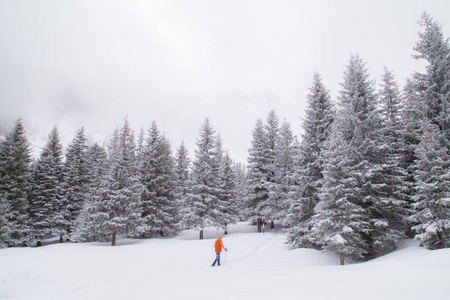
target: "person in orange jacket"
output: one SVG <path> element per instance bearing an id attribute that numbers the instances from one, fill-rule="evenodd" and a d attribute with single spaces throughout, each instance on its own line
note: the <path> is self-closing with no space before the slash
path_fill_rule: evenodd
<path id="1" fill-rule="evenodd" d="M 215 242 L 215 248 L 216 258 L 213 263 L 212 266 L 215 266 L 216 262 L 218 263 L 218 266 L 220 266 L 220 254 L 223 247 L 227 252 L 227 248 L 224 246 L 221 235 L 219 236 L 217 240 Z"/>

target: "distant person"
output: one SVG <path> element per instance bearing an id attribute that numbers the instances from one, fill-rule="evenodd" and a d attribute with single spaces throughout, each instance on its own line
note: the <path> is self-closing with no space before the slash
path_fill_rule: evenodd
<path id="1" fill-rule="evenodd" d="M 216 258 L 213 263 L 212 266 L 215 266 L 216 262 L 218 263 L 218 266 L 220 266 L 220 253 L 222 252 L 222 248 L 224 248 L 226 252 L 227 250 L 228 249 L 224 246 L 221 235 L 219 236 L 217 240 L 215 242 L 215 248 Z"/>

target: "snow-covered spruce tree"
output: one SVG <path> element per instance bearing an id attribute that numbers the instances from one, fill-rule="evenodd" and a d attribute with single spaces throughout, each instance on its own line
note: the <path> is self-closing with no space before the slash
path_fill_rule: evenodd
<path id="1" fill-rule="evenodd" d="M 8 221 L 7 229 L 3 227 L 3 233 L 8 238 L 2 242 L 9 247 L 20 246 L 25 246 L 29 243 L 31 234 L 29 226 L 28 204 L 27 195 L 30 189 L 31 171 L 31 162 L 32 162 L 30 146 L 25 134 L 25 130 L 22 120 L 18 119 L 15 123 L 12 130 L 0 144 L 0 194 L 3 198 L 3 206 L 8 210 L 4 215 Z"/>
<path id="2" fill-rule="evenodd" d="M 0 191 L 0 249 L 8 247 L 8 245 L 10 229 L 8 222 L 8 218 L 10 210 L 9 204 L 3 191 Z"/>
<path id="3" fill-rule="evenodd" d="M 235 184 L 236 182 L 232 159 L 230 157 L 228 152 L 225 152 L 222 159 L 218 176 L 219 180 L 219 189 L 217 211 L 217 222 L 221 223 L 224 231 L 224 234 L 228 234 L 228 224 L 235 224 L 238 219 L 239 212 L 238 211 L 236 201 L 236 188 Z"/>
<path id="4" fill-rule="evenodd" d="M 416 171 L 417 189 L 417 193 L 415 197 L 415 205 L 418 212 L 411 218 L 418 224 L 412 228 L 417 232 L 416 239 L 420 240 L 421 244 L 429 249 L 450 248 L 450 157 L 443 132 L 436 125 L 429 122 L 422 122 L 422 128 L 423 134 L 419 145 L 416 152 L 418 158 Z"/>
<path id="5" fill-rule="evenodd" d="M 267 147 L 268 140 L 263 123 L 259 118 L 252 133 L 252 146 L 249 150 L 247 180 L 247 186 L 248 190 L 247 197 L 248 212 L 251 218 L 258 217 L 258 232 L 261 232 L 261 219 L 262 215 L 261 208 L 269 197 L 269 174 L 272 170 L 271 165 L 271 153 Z"/>
<path id="6" fill-rule="evenodd" d="M 366 238 L 370 231 L 370 219 L 360 202 L 363 196 L 362 187 L 363 175 L 361 171 L 363 166 L 361 154 L 349 145 L 340 129 L 344 120 L 339 117 L 333 124 L 333 130 L 327 148 L 323 153 L 324 160 L 322 185 L 319 189 L 320 200 L 314 209 L 315 213 L 311 219 L 312 227 L 306 237 L 310 239 L 310 243 L 323 246 L 323 251 L 331 251 L 340 255 L 340 262 L 343 266 L 346 257 L 352 260 L 362 260 L 368 255 Z"/>
<path id="7" fill-rule="evenodd" d="M 187 183 L 188 179 L 189 181 L 190 171 L 191 161 L 189 157 L 189 153 L 183 142 L 182 142 L 179 147 L 177 151 L 176 156 L 175 172 L 177 176 L 179 186 L 186 187 Z M 185 195 L 185 193 L 183 190 L 182 194 Z"/>
<path id="8" fill-rule="evenodd" d="M 89 147 L 87 153 L 87 157 L 88 173 L 90 185 L 88 194 L 84 202 L 83 207 L 75 222 L 75 230 L 70 238 L 74 241 L 81 242 L 106 241 L 108 237 L 101 233 L 100 226 L 100 220 L 96 219 L 101 198 L 97 192 L 108 185 L 104 182 L 107 180 L 108 170 L 108 156 L 105 148 L 96 143 Z"/>
<path id="9" fill-rule="evenodd" d="M 142 217 L 141 195 L 144 189 L 139 179 L 138 172 L 138 168 L 135 155 L 136 147 L 133 133 L 127 119 L 124 124 L 121 129 L 115 131 L 108 149 L 109 153 L 109 168 L 106 180 L 103 180 L 101 186 L 96 192 L 94 196 L 99 198 L 93 201 L 98 206 L 93 209 L 94 216 L 92 218 L 100 223 L 99 228 L 101 236 L 111 236 L 111 246 L 116 245 L 116 236 L 119 234 L 125 234 L 129 236 L 140 236 L 148 230 Z"/>
<path id="10" fill-rule="evenodd" d="M 203 232 L 205 227 L 214 225 L 221 226 L 214 218 L 214 211 L 216 207 L 218 199 L 218 181 L 216 167 L 217 166 L 215 149 L 216 141 L 215 132 L 208 119 L 206 119 L 200 129 L 200 136 L 197 142 L 197 149 L 195 153 L 195 159 L 193 163 L 193 168 L 190 183 L 190 192 L 187 198 L 187 210 L 184 219 L 187 225 L 200 231 L 200 239 L 203 239 Z"/>
<path id="11" fill-rule="evenodd" d="M 29 207 L 30 223 L 32 227 L 34 237 L 38 243 L 44 239 L 54 236 L 60 236 L 64 234 L 68 222 L 60 212 L 64 210 L 62 200 L 63 196 L 62 191 L 64 180 L 63 152 L 59 134 L 56 125 L 49 134 L 47 143 L 43 149 L 35 165 L 32 175 L 32 189 L 29 195 Z"/>
<path id="12" fill-rule="evenodd" d="M 439 129 L 445 135 L 447 147 L 450 149 L 450 48 L 449 39 L 444 37 L 441 26 L 438 22 L 434 21 L 432 17 L 425 12 L 418 24 L 425 30 L 419 33 L 419 40 L 413 49 L 418 53 L 414 57 L 417 59 L 424 59 L 428 64 L 426 67 L 426 73 L 421 75 L 421 79 L 423 86 L 423 90 L 421 94 L 426 104 L 426 109 L 427 116 L 433 124 L 437 125 Z"/>
<path id="13" fill-rule="evenodd" d="M 424 99 L 421 95 L 423 91 L 423 76 L 416 74 L 408 79 L 403 91 L 403 98 L 402 121 L 404 130 L 403 137 L 403 142 L 404 148 L 401 161 L 403 169 L 407 172 L 403 183 L 406 188 L 406 194 L 408 203 L 413 209 L 414 198 L 416 191 L 416 180 L 415 176 L 416 172 L 417 162 L 416 150 L 420 142 L 422 132 L 421 128 L 421 124 L 427 120 L 426 111 L 427 111 Z M 411 230 L 408 230 L 407 234 L 410 238 L 414 237 L 415 232 Z M 410 223 L 411 226 L 418 225 L 414 223 Z"/>
<path id="14" fill-rule="evenodd" d="M 189 157 L 189 153 L 183 142 L 182 142 L 179 147 L 176 154 L 175 161 L 175 174 L 177 182 L 177 186 L 176 191 L 177 197 L 180 201 L 180 205 L 181 229 L 185 229 L 189 228 L 184 223 L 184 217 L 188 211 L 187 206 L 187 198 L 189 194 L 189 188 L 190 172 L 191 162 Z"/>
<path id="15" fill-rule="evenodd" d="M 215 137 L 213 155 L 211 172 L 216 179 L 216 200 L 215 204 L 210 211 L 211 213 L 211 218 L 216 221 L 217 226 L 221 226 L 226 232 L 224 215 L 225 209 L 225 204 L 222 198 L 224 193 L 222 183 L 222 178 L 220 173 L 224 154 L 223 145 L 223 141 L 219 132 Z"/>
<path id="16" fill-rule="evenodd" d="M 64 163 L 65 183 L 64 187 L 63 210 L 61 213 L 68 222 L 65 231 L 61 236 L 61 241 L 65 235 L 70 236 L 73 230 L 74 224 L 82 208 L 89 189 L 89 181 L 87 161 L 87 157 L 86 153 L 88 148 L 86 140 L 84 128 L 81 128 L 76 134 L 76 136 L 68 146 L 66 150 L 66 158 Z"/>
<path id="17" fill-rule="evenodd" d="M 381 120 L 381 126 L 377 137 L 376 160 L 372 160 L 372 167 L 369 178 L 370 194 L 372 198 L 369 210 L 372 217 L 372 223 L 373 227 L 370 236 L 372 242 L 370 251 L 372 256 L 377 256 L 391 250 L 395 249 L 395 244 L 400 240 L 404 238 L 409 226 L 408 216 L 412 213 L 407 194 L 408 188 L 405 182 L 407 175 L 406 171 L 402 163 L 402 155 L 405 149 L 403 136 L 404 132 L 403 123 L 401 119 L 401 113 L 402 101 L 399 90 L 392 73 L 386 68 L 382 77 L 378 97 L 379 109 Z"/>
<path id="18" fill-rule="evenodd" d="M 323 164 L 321 157 L 330 134 L 332 125 L 334 120 L 334 108 L 328 91 L 323 84 L 319 74 L 315 74 L 313 78 L 313 83 L 307 96 L 308 105 L 302 127 L 304 132 L 302 136 L 302 141 L 300 145 L 294 161 L 296 167 L 295 172 L 295 177 L 297 181 L 297 190 L 292 191 L 292 202 L 287 217 L 286 222 L 289 226 L 287 232 L 288 242 L 301 247 L 309 246 L 310 242 L 309 232 L 312 225 L 310 222 L 314 212 L 314 208 L 319 201 L 318 190 L 320 187 L 323 176 Z"/>
<path id="19" fill-rule="evenodd" d="M 276 219 L 278 208 L 277 198 L 279 197 L 273 193 L 271 195 L 270 190 L 276 190 L 278 185 L 276 177 L 276 155 L 277 157 L 276 148 L 279 141 L 279 137 L 280 131 L 279 120 L 274 110 L 271 110 L 268 114 L 265 127 L 267 136 L 269 159 L 268 166 L 269 171 L 268 175 L 269 189 L 269 197 L 266 202 L 260 203 L 261 205 L 258 209 L 263 217 L 264 216 L 267 221 L 270 221 L 271 228 L 274 228 L 274 222 Z"/>
<path id="20" fill-rule="evenodd" d="M 341 157 L 344 168 L 338 172 L 344 173 L 339 175 L 345 180 L 345 189 L 340 188 L 338 192 L 334 191 L 337 179 L 329 178 L 324 178 L 321 190 L 321 196 L 329 201 L 339 201 L 343 199 L 351 204 L 352 208 L 356 215 L 353 219 L 346 218 L 341 225 L 361 231 L 352 232 L 352 236 L 357 236 L 361 239 L 357 241 L 352 238 L 342 240 L 347 246 L 354 249 L 351 258 L 356 259 L 368 258 L 374 255 L 374 246 L 384 234 L 380 233 L 385 227 L 386 223 L 382 216 L 374 215 L 372 209 L 378 200 L 375 196 L 375 182 L 378 169 L 381 163 L 377 146 L 379 141 L 380 121 L 374 89 L 374 83 L 370 80 L 364 63 L 358 55 L 352 55 L 346 69 L 338 101 L 338 111 L 335 123 L 333 123 L 333 131 L 340 131 L 333 133 L 333 138 L 338 138 L 342 140 L 339 144 L 335 141 L 331 143 L 327 154 L 324 158 L 324 163 L 329 166 L 331 162 L 336 164 L 336 157 Z M 346 223 L 356 221 L 369 222 L 370 230 L 364 225 L 358 226 Z M 325 247 L 328 239 L 313 238 L 314 242 Z M 316 209 L 317 220 L 321 220 L 328 216 Z M 345 157 L 336 152 L 341 147 Z M 334 235 L 335 230 L 331 230 Z"/>
<path id="21" fill-rule="evenodd" d="M 141 128 L 138 138 L 137 149 L 136 154 L 137 162 L 138 166 L 140 166 L 143 159 L 143 156 L 145 144 L 145 135 L 144 128 Z"/>
<path id="22" fill-rule="evenodd" d="M 347 120 L 343 129 L 344 139 L 356 152 L 360 153 L 362 159 L 358 163 L 363 165 L 361 172 L 363 176 L 362 187 L 362 195 L 357 204 L 364 208 L 370 219 L 371 230 L 366 237 L 367 255 L 366 259 L 372 258 L 395 248 L 395 243 L 403 238 L 403 231 L 402 224 L 406 216 L 406 208 L 401 195 L 403 190 L 398 191 L 391 185 L 396 184 L 399 188 L 402 178 L 397 177 L 402 175 L 401 169 L 396 167 L 395 154 L 389 152 L 388 147 L 385 143 L 387 138 L 383 134 L 383 124 L 378 102 L 374 90 L 374 82 L 370 79 L 364 63 L 358 56 L 353 56 L 346 73 L 342 91 L 339 99 L 347 117 L 343 117 Z M 393 116 L 389 117 L 394 120 Z"/>
<path id="23" fill-rule="evenodd" d="M 295 144 L 295 137 L 294 137 L 289 123 L 285 119 L 280 128 L 277 142 L 275 146 L 274 177 L 274 182 L 269 185 L 269 199 L 272 210 L 270 217 L 271 220 L 280 220 L 285 221 L 286 216 L 293 199 L 290 199 L 293 195 L 292 191 L 297 189 L 297 181 L 294 176 L 295 175 L 294 160 L 296 148 L 294 148 Z"/>
<path id="24" fill-rule="evenodd" d="M 150 237 L 158 235 L 174 235 L 178 233 L 180 228 L 179 209 L 180 201 L 177 200 L 177 181 L 174 169 L 175 163 L 172 155 L 170 143 L 160 132 L 155 122 L 153 122 L 148 134 L 147 142 L 143 150 L 141 164 L 139 168 L 140 174 L 140 180 L 144 187 L 142 198 L 142 206 L 143 210 L 142 217 L 146 220 L 147 230 L 143 236 Z"/>
<path id="25" fill-rule="evenodd" d="M 272 109 L 268 114 L 265 126 L 263 128 L 263 133 L 265 136 L 266 143 L 264 144 L 266 156 L 265 163 L 265 178 L 268 195 L 267 199 L 259 201 L 256 207 L 255 206 L 256 215 L 271 223 L 271 228 L 274 228 L 274 222 L 279 214 L 278 212 L 280 205 L 278 200 L 280 199 L 275 192 L 270 192 L 278 189 L 279 183 L 277 182 L 276 159 L 277 154 L 276 150 L 279 139 L 280 131 L 279 120 L 274 111 Z M 259 219 L 257 223 L 260 223 Z"/>
<path id="26" fill-rule="evenodd" d="M 233 164 L 233 168 L 235 176 L 235 181 L 234 185 L 235 187 L 236 207 L 238 210 L 238 220 L 245 220 L 249 218 L 248 208 L 246 204 L 247 193 L 248 189 L 247 190 L 246 167 L 241 162 L 237 162 Z"/>

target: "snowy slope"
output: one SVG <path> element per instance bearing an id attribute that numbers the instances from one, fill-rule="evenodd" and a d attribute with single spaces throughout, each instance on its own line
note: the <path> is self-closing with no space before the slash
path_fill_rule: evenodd
<path id="1" fill-rule="evenodd" d="M 222 267 L 210 267 L 214 257 L 214 239 L 221 233 L 212 228 L 206 231 L 204 240 L 197 240 L 198 232 L 186 231 L 174 238 L 139 240 L 122 239 L 116 247 L 101 243 L 51 245 L 39 248 L 4 249 L 0 251 L 0 299 L 222 299 L 417 299 L 448 299 L 450 292 L 450 249 L 431 251 L 421 248 L 413 241 L 407 241 L 395 252 L 367 263 L 339 266 L 337 256 L 310 249 L 293 249 L 284 243 L 284 234 L 278 231 L 261 234 L 254 233 L 255 227 L 242 223 L 231 227 L 230 234 L 224 237 L 224 244 L 230 250 L 222 255 Z"/>

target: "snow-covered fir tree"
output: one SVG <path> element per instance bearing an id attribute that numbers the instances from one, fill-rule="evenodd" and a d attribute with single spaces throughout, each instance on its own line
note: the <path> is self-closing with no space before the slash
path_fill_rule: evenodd
<path id="1" fill-rule="evenodd" d="M 98 194 L 98 191 L 103 187 L 108 185 L 104 182 L 107 180 L 108 170 L 108 156 L 105 148 L 96 143 L 89 147 L 87 153 L 87 163 L 89 172 L 88 173 L 90 185 L 89 191 L 83 205 L 83 207 L 75 222 L 75 230 L 71 237 L 72 241 L 81 242 L 104 241 L 109 237 L 101 233 L 100 227 L 101 223 L 97 216 L 97 210 L 100 205 L 101 198 Z"/>
<path id="2" fill-rule="evenodd" d="M 190 173 L 191 161 L 189 157 L 189 153 L 183 142 L 182 142 L 179 147 L 176 154 L 175 161 L 175 174 L 177 182 L 177 197 L 181 203 L 180 204 L 180 212 L 181 222 L 180 224 L 183 230 L 188 227 L 184 223 L 184 217 L 186 214 L 188 209 L 187 204 L 187 198 L 189 194 L 189 185 Z"/>
<path id="3" fill-rule="evenodd" d="M 70 236 L 73 230 L 74 224 L 82 208 L 89 189 L 89 181 L 87 161 L 87 151 L 88 147 L 86 143 L 87 141 L 85 134 L 84 128 L 77 131 L 76 136 L 68 146 L 66 150 L 66 158 L 64 163 L 65 183 L 64 190 L 63 209 L 62 213 L 68 222 L 65 234 Z"/>
<path id="4" fill-rule="evenodd" d="M 200 239 L 203 239 L 203 231 L 205 227 L 215 225 L 222 226 L 214 217 L 214 211 L 216 207 L 218 199 L 218 186 L 216 154 L 216 139 L 215 132 L 208 119 L 206 119 L 200 129 L 200 136 L 197 142 L 197 149 L 195 152 L 195 159 L 193 163 L 193 168 L 190 183 L 190 192 L 187 198 L 187 210 L 184 219 L 187 225 L 195 228 L 200 231 Z"/>
<path id="5" fill-rule="evenodd" d="M 145 133 L 144 128 L 141 128 L 138 138 L 137 143 L 137 149 L 136 154 L 138 166 L 140 166 L 143 159 L 143 156 L 145 144 Z"/>
<path id="6" fill-rule="evenodd" d="M 238 219 L 239 212 L 237 206 L 236 188 L 235 184 L 236 182 L 235 175 L 233 167 L 233 162 L 228 152 L 225 152 L 222 159 L 218 176 L 219 180 L 219 184 L 218 189 L 219 189 L 217 210 L 218 211 L 216 221 L 221 224 L 225 234 L 229 233 L 228 232 L 228 224 L 235 224 Z"/>
<path id="7" fill-rule="evenodd" d="M 242 221 L 243 220 L 248 220 L 249 218 L 248 208 L 246 204 L 247 192 L 247 174 L 245 165 L 240 162 L 234 162 L 233 166 L 235 181 L 234 185 L 235 189 L 236 205 L 237 210 L 238 208 L 238 220 Z"/>
<path id="8" fill-rule="evenodd" d="M 62 191 L 64 180 L 63 152 L 59 134 L 56 125 L 49 134 L 48 141 L 41 153 L 34 167 L 32 179 L 32 189 L 29 195 L 29 212 L 34 238 L 38 241 L 54 236 L 62 236 L 68 226 L 68 221 L 61 212 L 64 210 L 62 200 L 63 196 Z"/>
<path id="9" fill-rule="evenodd" d="M 268 139 L 266 134 L 264 125 L 261 119 L 258 119 L 252 134 L 252 146 L 249 150 L 247 180 L 247 186 L 248 190 L 247 197 L 248 213 L 250 218 L 258 218 L 258 232 L 261 232 L 261 221 L 262 213 L 261 208 L 269 197 L 269 174 L 272 170 L 271 165 L 271 154 L 268 148 Z"/>
<path id="10" fill-rule="evenodd" d="M 444 37 L 441 25 L 425 12 L 418 24 L 424 29 L 423 32 L 419 32 L 419 39 L 414 48 L 417 53 L 414 58 L 425 60 L 428 64 L 426 67 L 426 73 L 421 75 L 421 79 L 423 87 L 421 94 L 426 104 L 426 109 L 427 116 L 443 133 L 447 141 L 447 148 L 450 148 L 450 55 L 450 48 L 449 39 Z"/>
<path id="11" fill-rule="evenodd" d="M 276 177 L 276 158 L 277 154 L 276 151 L 277 145 L 279 141 L 279 134 L 280 128 L 279 123 L 279 119 L 274 110 L 271 110 L 267 117 L 265 126 L 268 144 L 267 144 L 269 156 L 268 168 L 269 170 L 267 179 L 268 179 L 269 198 L 264 202 L 260 203 L 259 210 L 261 215 L 264 216 L 265 220 L 270 221 L 271 228 L 274 228 L 274 222 L 278 215 L 279 204 L 277 200 L 279 200 L 278 196 L 274 193 L 270 193 L 270 190 L 276 190 L 279 184 Z"/>
<path id="12" fill-rule="evenodd" d="M 177 234 L 180 228 L 179 223 L 179 213 L 178 209 L 180 202 L 177 198 L 177 180 L 175 172 L 175 163 L 172 155 L 170 143 L 160 132 L 155 122 L 153 122 L 148 134 L 147 142 L 143 150 L 141 163 L 139 168 L 140 174 L 140 180 L 144 187 L 141 201 L 143 210 L 142 217 L 146 220 L 147 230 L 144 236 L 151 237 L 157 235 L 172 235 Z"/>
<path id="13" fill-rule="evenodd" d="M 307 96 L 308 105 L 302 127 L 304 132 L 302 136 L 302 140 L 294 160 L 295 166 L 295 177 L 297 181 L 297 189 L 292 191 L 292 201 L 286 222 L 290 228 L 287 231 L 288 241 L 296 246 L 309 246 L 310 242 L 309 232 L 312 225 L 310 221 L 314 213 L 314 209 L 319 201 L 318 190 L 320 187 L 323 176 L 323 163 L 321 159 L 327 141 L 330 135 L 331 129 L 334 119 L 334 108 L 328 91 L 323 84 L 319 74 L 315 74 L 313 78 L 313 83 Z"/>
<path id="14" fill-rule="evenodd" d="M 141 195 L 144 189 L 138 177 L 138 169 L 136 157 L 136 146 L 134 136 L 127 119 L 124 125 L 114 133 L 108 149 L 109 153 L 109 165 L 108 174 L 94 194 L 96 198 L 93 202 L 97 206 L 92 211 L 94 220 L 99 223 L 99 236 L 110 236 L 112 246 L 116 245 L 116 238 L 118 234 L 123 234 L 129 236 L 140 236 L 148 230 L 145 221 L 142 217 Z"/>
<path id="15" fill-rule="evenodd" d="M 403 150 L 401 163 L 406 172 L 403 184 L 406 189 L 405 193 L 407 198 L 406 199 L 412 209 L 416 190 L 416 178 L 415 178 L 417 163 L 416 149 L 420 142 L 422 132 L 421 128 L 421 124 L 427 120 L 426 113 L 426 105 L 424 100 L 421 96 L 423 89 L 422 82 L 420 74 L 415 73 L 413 77 L 407 79 L 407 81 L 403 91 L 403 98 L 402 121 L 404 130 L 403 135 Z M 414 231 L 408 230 L 407 234 L 411 239 L 415 235 Z M 411 226 L 416 224 L 412 223 Z"/>
<path id="16" fill-rule="evenodd" d="M 3 199 L 3 207 L 8 210 L 2 214 L 7 221 L 7 228 L 3 227 L 1 230 L 6 238 L 3 243 L 10 247 L 17 246 L 25 246 L 29 243 L 31 234 L 29 224 L 28 208 L 29 208 L 27 197 L 30 189 L 31 173 L 31 162 L 32 162 L 30 146 L 26 136 L 23 121 L 19 118 L 15 123 L 11 131 L 0 144 L 0 195 Z"/>
<path id="17" fill-rule="evenodd" d="M 264 172 L 264 187 L 267 191 L 267 198 L 260 198 L 256 205 L 253 209 L 258 217 L 261 217 L 270 222 L 272 228 L 274 228 L 274 222 L 279 216 L 279 211 L 281 206 L 279 202 L 280 198 L 275 191 L 279 188 L 279 182 L 277 182 L 276 160 L 277 158 L 277 145 L 279 141 L 280 131 L 279 120 L 274 110 L 271 110 L 267 117 L 266 123 L 263 127 L 261 132 L 263 136 L 260 141 L 265 143 L 260 145 L 265 149 L 260 153 L 264 155 L 264 159 L 259 162 L 264 164 L 264 166 L 260 171 Z M 249 160 L 253 160 L 251 149 Z"/>
<path id="18" fill-rule="evenodd" d="M 10 209 L 9 204 L 6 198 L 5 193 L 4 191 L 0 191 L 0 249 L 8 247 L 9 236 L 10 228 L 8 222 Z"/>
<path id="19" fill-rule="evenodd" d="M 339 218 L 339 212 L 343 214 L 341 224 L 329 232 L 323 232 L 320 239 L 314 237 L 314 242 L 327 248 L 329 235 L 333 236 L 343 228 L 352 228 L 351 236 L 347 239 L 341 233 L 342 241 L 352 251 L 346 254 L 355 259 L 360 259 L 374 255 L 374 244 L 379 241 L 379 233 L 371 237 L 371 232 L 377 232 L 385 228 L 385 223 L 381 216 L 373 215 L 371 209 L 376 204 L 378 199 L 374 195 L 374 187 L 371 181 L 371 176 L 375 175 L 380 163 L 377 146 L 377 140 L 380 129 L 380 122 L 374 90 L 374 82 L 368 78 L 369 76 L 364 63 L 358 55 L 352 55 L 344 73 L 344 79 L 338 100 L 338 112 L 332 128 L 333 138 L 341 141 L 330 141 L 329 148 L 324 158 L 325 172 L 329 172 L 321 187 L 321 196 L 326 203 L 315 211 L 314 224 L 322 224 L 329 217 L 323 208 L 325 204 L 329 208 L 335 205 L 345 204 L 345 209 L 332 212 Z M 339 166 L 332 166 L 338 157 L 341 161 Z M 345 216 L 351 211 L 355 215 L 350 218 Z M 356 226 L 352 223 L 361 221 L 361 224 Z M 371 227 L 365 227 L 367 221 Z M 330 167 L 332 171 L 338 168 L 338 170 L 330 173 Z M 314 232 L 319 228 L 315 225 Z M 332 201 L 339 202 L 333 205 Z"/>
<path id="20" fill-rule="evenodd" d="M 421 245 L 425 246 L 429 249 L 450 248 L 450 155 L 445 144 L 446 143 L 444 135 L 437 125 L 427 122 L 422 122 L 422 129 L 423 132 L 420 144 L 416 151 L 417 158 L 418 157 L 416 170 L 417 192 L 415 196 L 415 206 L 418 212 L 411 218 L 418 224 L 412 228 L 417 232 L 416 239 L 421 240 Z"/>
<path id="21" fill-rule="evenodd" d="M 408 188 L 404 183 L 407 175 L 402 163 L 402 155 L 404 150 L 403 137 L 404 132 L 403 125 L 401 118 L 401 108 L 402 102 L 399 90 L 394 78 L 393 73 L 386 68 L 382 77 L 378 97 L 379 109 L 381 124 L 379 131 L 375 136 L 377 140 L 375 149 L 376 153 L 374 156 L 376 159 L 371 160 L 372 167 L 369 171 L 368 182 L 366 185 L 369 189 L 370 196 L 365 199 L 370 199 L 369 211 L 372 218 L 372 230 L 370 234 L 370 252 L 372 256 L 377 256 L 391 250 L 395 249 L 397 242 L 404 238 L 409 226 L 407 219 L 411 212 L 407 196 Z"/>
<path id="22" fill-rule="evenodd" d="M 314 209 L 315 213 L 311 220 L 312 227 L 310 233 L 306 237 L 310 239 L 310 243 L 322 246 L 324 251 L 331 251 L 339 254 L 341 266 L 345 261 L 346 257 L 352 260 L 363 260 L 368 254 L 366 239 L 370 231 L 370 219 L 360 202 L 363 195 L 362 188 L 363 176 L 361 172 L 361 154 L 347 144 L 339 128 L 342 121 L 339 117 L 333 125 L 333 130 L 328 145 L 323 154 L 324 158 L 323 182 L 319 192 L 320 201 Z"/>
<path id="23" fill-rule="evenodd" d="M 280 220 L 284 222 L 290 205 L 294 199 L 290 199 L 293 195 L 292 191 L 296 189 L 297 181 L 295 178 L 295 170 L 294 159 L 296 155 L 295 143 L 295 139 L 289 123 L 285 120 L 284 120 L 279 130 L 279 134 L 275 148 L 275 158 L 273 166 L 274 172 L 274 180 L 269 186 L 269 199 L 272 210 L 270 216 L 270 220 Z M 271 228 L 273 228 L 273 221 L 271 224 Z"/>
<path id="24" fill-rule="evenodd" d="M 441 26 L 425 12 L 418 24 L 424 29 L 419 34 L 419 39 L 414 48 L 417 53 L 414 58 L 426 60 L 427 64 L 425 74 L 415 73 L 409 83 L 408 93 L 410 104 L 411 112 L 407 121 L 410 145 L 417 146 L 408 148 L 409 160 L 408 170 L 410 177 L 414 174 L 415 184 L 412 197 L 416 202 L 415 207 L 418 211 L 412 219 L 417 238 L 420 239 L 422 244 L 431 249 L 449 247 L 448 240 L 448 218 L 445 198 L 445 180 L 448 180 L 449 167 L 446 162 L 450 147 L 450 46 L 448 38 L 444 38 Z M 415 116 L 416 120 L 410 120 Z"/>

